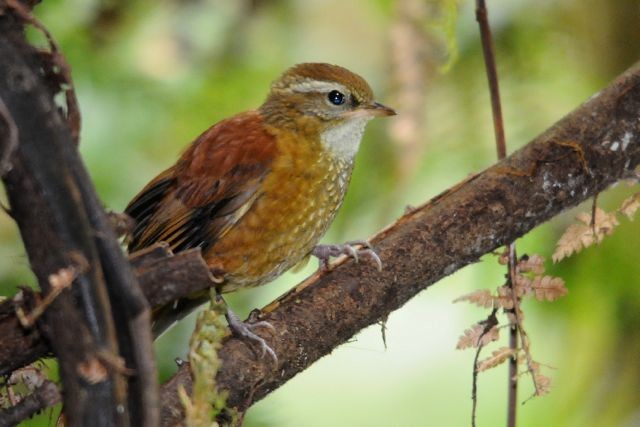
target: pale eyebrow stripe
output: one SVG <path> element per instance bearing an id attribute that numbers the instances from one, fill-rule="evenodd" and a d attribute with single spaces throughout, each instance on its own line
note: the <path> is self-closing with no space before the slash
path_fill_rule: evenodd
<path id="1" fill-rule="evenodd" d="M 308 79 L 298 83 L 296 83 L 289 86 L 290 89 L 295 92 L 307 93 L 312 92 L 329 92 L 333 90 L 338 90 L 346 95 L 348 92 L 344 86 L 338 83 L 334 82 L 322 81 Z"/>

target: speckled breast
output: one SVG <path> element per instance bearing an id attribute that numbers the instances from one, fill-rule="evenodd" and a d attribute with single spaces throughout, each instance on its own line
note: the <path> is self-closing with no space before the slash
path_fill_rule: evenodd
<path id="1" fill-rule="evenodd" d="M 225 274 L 225 280 L 221 290 L 226 293 L 242 287 L 261 285 L 271 281 L 306 257 L 324 234 L 334 218 L 343 200 L 350 178 L 354 162 L 338 159 L 325 151 L 319 145 L 311 146 L 293 141 L 279 142 L 280 152 L 262 185 L 260 195 L 248 211 L 224 238 L 211 247 L 205 255 L 208 264 L 218 266 Z"/>

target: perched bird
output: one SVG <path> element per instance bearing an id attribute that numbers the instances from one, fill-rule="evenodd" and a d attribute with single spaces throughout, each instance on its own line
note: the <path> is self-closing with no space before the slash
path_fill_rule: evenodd
<path id="1" fill-rule="evenodd" d="M 329 257 L 347 254 L 357 257 L 358 251 L 379 261 L 371 248 L 354 249 L 353 245 L 317 245 L 336 215 L 345 195 L 366 123 L 374 117 L 395 115 L 395 111 L 374 101 L 371 88 L 363 78 L 339 66 L 322 63 L 304 63 L 292 67 L 273 83 L 266 100 L 258 109 L 244 112 L 219 122 L 200 135 L 186 150 L 175 164 L 152 180 L 130 203 L 125 211 L 136 223 L 127 240 L 130 253 L 161 241 L 167 242 L 174 251 L 200 247 L 205 261 L 220 282 L 216 288 L 219 293 L 265 284 L 312 255 L 319 257 L 323 266 L 327 266 Z M 209 298 L 207 294 L 198 294 L 155 310 L 153 328 L 155 336 Z M 259 343 L 265 349 L 264 341 L 248 329 L 254 325 L 244 324 L 229 310 L 227 318 L 234 333 Z"/>

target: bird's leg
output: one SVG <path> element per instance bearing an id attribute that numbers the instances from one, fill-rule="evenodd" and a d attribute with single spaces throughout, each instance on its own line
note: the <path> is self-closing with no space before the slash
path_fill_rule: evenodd
<path id="1" fill-rule="evenodd" d="M 251 329 L 263 327 L 275 332 L 275 328 L 267 321 L 259 321 L 252 323 L 245 323 L 234 313 L 223 298 L 221 294 L 217 292 L 216 299 L 225 304 L 225 317 L 232 333 L 237 337 L 249 343 L 250 345 L 259 347 L 260 353 L 260 357 L 264 357 L 266 353 L 272 358 L 275 364 L 277 364 L 278 360 L 277 356 L 273 349 L 268 345 L 264 339 L 253 332 Z"/>
<path id="2" fill-rule="evenodd" d="M 329 262 L 331 257 L 336 257 L 342 255 L 346 255 L 352 258 L 357 263 L 361 257 L 369 257 L 376 265 L 378 270 L 382 271 L 382 263 L 379 257 L 367 240 L 353 240 L 340 245 L 332 244 L 324 244 L 316 245 L 311 254 L 319 259 L 320 265 L 320 269 L 325 271 L 329 269 Z M 354 246 L 362 246 L 358 248 Z"/>

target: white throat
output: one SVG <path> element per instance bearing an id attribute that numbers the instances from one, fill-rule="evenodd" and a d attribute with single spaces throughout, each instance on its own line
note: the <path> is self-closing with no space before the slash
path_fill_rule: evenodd
<path id="1" fill-rule="evenodd" d="M 352 161 L 357 153 L 364 131 L 366 124 L 373 117 L 358 117 L 349 119 L 338 125 L 328 129 L 321 134 L 321 141 L 325 147 L 339 159 L 342 160 Z"/>

